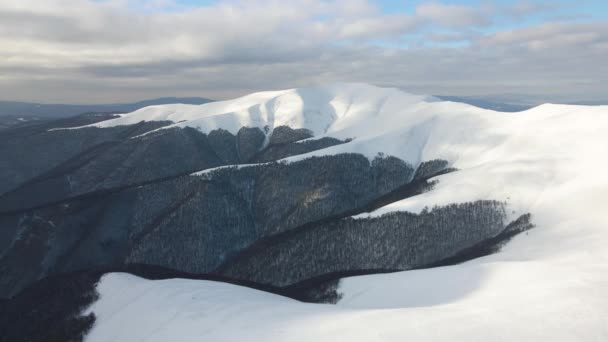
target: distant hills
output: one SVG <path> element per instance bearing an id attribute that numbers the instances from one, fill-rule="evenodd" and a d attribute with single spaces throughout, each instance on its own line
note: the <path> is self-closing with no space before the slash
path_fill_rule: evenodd
<path id="1" fill-rule="evenodd" d="M 84 104 L 80 105 L 60 104 L 47 104 L 23 102 L 4 101 L 0 101 L 0 117 L 13 117 L 17 118 L 22 117 L 29 119 L 34 118 L 42 119 L 61 118 L 73 116 L 84 113 L 95 112 L 130 112 L 148 106 L 176 103 L 191 104 L 202 104 L 213 101 L 209 99 L 198 97 L 164 97 L 162 98 L 152 99 L 131 103 L 109 104 Z"/>
<path id="2" fill-rule="evenodd" d="M 545 103 L 551 103 L 577 105 L 586 105 L 590 106 L 603 105 L 608 105 L 608 100 L 582 101 L 562 101 L 555 99 L 545 99 L 522 95 L 514 95 L 478 96 L 457 96 L 437 95 L 436 97 L 445 101 L 460 102 L 469 104 L 481 108 L 504 112 L 517 112 L 526 110 Z"/>
<path id="3" fill-rule="evenodd" d="M 536 106 L 532 104 L 509 103 L 481 97 L 457 96 L 445 96 L 441 95 L 439 96 L 435 96 L 445 101 L 460 102 L 465 103 L 481 108 L 505 112 L 517 112 L 526 110 Z"/>
<path id="4" fill-rule="evenodd" d="M 131 112 L 147 106 L 178 103 L 198 105 L 214 101 L 208 98 L 196 97 L 162 97 L 131 103 L 101 104 L 49 104 L 9 101 L 0 101 L 0 127 L 4 121 L 9 125 L 34 120 L 64 118 L 86 113 L 122 113 Z M 529 109 L 545 102 L 537 100 L 520 101 L 510 98 L 475 96 L 458 96 L 436 95 L 436 97 L 446 101 L 461 102 L 487 109 L 506 112 L 515 112 Z M 606 105 L 608 101 L 588 101 L 584 102 L 568 103 L 570 104 L 593 105 Z"/>

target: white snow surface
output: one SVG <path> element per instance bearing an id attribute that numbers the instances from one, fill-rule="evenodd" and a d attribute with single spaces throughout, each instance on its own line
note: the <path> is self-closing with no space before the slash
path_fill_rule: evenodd
<path id="1" fill-rule="evenodd" d="M 355 138 L 352 142 L 285 159 L 289 162 L 316 155 L 357 152 L 372 158 L 380 152 L 402 158 L 415 166 L 424 160 L 445 159 L 460 171 L 438 177 L 439 182 L 433 191 L 394 203 L 361 217 L 402 210 L 416 212 L 426 207 L 484 199 L 507 201 L 511 218 L 530 212 L 536 228 L 513 239 L 499 253 L 454 266 L 381 275 L 360 276 L 344 279 L 339 286 L 344 298 L 336 306 L 306 304 L 245 288 L 214 282 L 186 280 L 149 281 L 123 274 L 107 274 L 97 287 L 102 298 L 90 308 L 98 317 L 87 341 L 164 341 L 169 340 L 192 341 L 405 341 L 608 341 L 608 176 L 606 156 L 608 149 L 608 106 L 544 105 L 519 113 L 504 113 L 363 84 L 337 84 L 332 86 L 259 93 L 232 100 L 195 106 L 171 105 L 148 107 L 96 125 L 104 127 L 148 120 L 172 120 L 179 126 L 192 126 L 206 132 L 219 127 L 235 133 L 241 126 L 309 128 L 316 137 Z"/>

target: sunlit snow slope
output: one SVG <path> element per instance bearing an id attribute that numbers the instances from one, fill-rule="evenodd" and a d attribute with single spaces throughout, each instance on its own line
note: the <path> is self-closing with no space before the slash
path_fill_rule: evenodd
<path id="1" fill-rule="evenodd" d="M 122 274 L 105 275 L 98 288 L 102 298 L 90 308 L 98 317 L 88 339 L 94 341 L 171 340 L 258 341 L 330 341 L 341 340 L 364 341 L 456 341 L 460 340 L 499 341 L 607 341 L 608 337 L 608 179 L 606 156 L 608 148 L 608 106 L 543 105 L 523 112 L 503 113 L 367 85 L 357 84 L 338 84 L 332 86 L 259 93 L 232 100 L 195 106 L 171 105 L 148 107 L 96 125 L 102 127 L 134 123 L 144 120 L 171 120 L 178 126 L 191 126 L 206 132 L 220 127 L 235 133 L 242 126 L 267 127 L 268 132 L 281 125 L 310 129 L 316 137 L 354 138 L 352 142 L 294 157 L 287 161 L 321 154 L 362 153 L 372 158 L 379 153 L 399 157 L 415 165 L 425 160 L 444 159 L 459 171 L 437 177 L 439 183 L 432 191 L 391 204 L 365 216 L 403 210 L 417 212 L 427 207 L 485 199 L 506 201 L 512 218 L 530 212 L 536 228 L 512 240 L 500 253 L 455 266 L 344 279 L 339 286 L 344 298 L 335 306 L 304 304 L 268 294 L 219 283 L 179 280 L 149 281 Z"/>

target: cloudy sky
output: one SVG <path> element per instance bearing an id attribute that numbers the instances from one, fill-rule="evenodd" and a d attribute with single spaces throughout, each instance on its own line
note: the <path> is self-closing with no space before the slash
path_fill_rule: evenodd
<path id="1" fill-rule="evenodd" d="M 214 98 L 227 98 L 259 90 L 287 88 L 334 82 L 351 81 L 398 87 L 417 93 L 449 95 L 498 95 L 539 97 L 551 101 L 608 100 L 608 0 L 551 1 L 541 0 L 504 1 L 458 0 L 449 1 L 295 0 L 206 1 L 184 0 L 0 0 L 0 99 L 11 100 L 72 103 L 129 101 L 160 96 L 198 96 Z"/>

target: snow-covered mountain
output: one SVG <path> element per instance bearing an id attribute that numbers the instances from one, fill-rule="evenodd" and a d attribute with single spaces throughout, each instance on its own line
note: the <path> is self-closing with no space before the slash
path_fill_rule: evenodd
<path id="1" fill-rule="evenodd" d="M 0 262 L 8 271 L 23 268 L 23 238 L 42 225 L 49 236 L 39 242 L 51 250 L 29 265 L 42 271 L 23 278 L 16 270 L 2 283 L 8 293 L 47 275 L 122 262 L 151 264 L 193 273 L 210 273 L 276 287 L 275 294 L 215 281 L 175 279 L 149 280 L 124 273 L 106 273 L 95 287 L 100 297 L 80 313 L 96 317 L 86 341 L 197 341 L 201 339 L 217 341 L 404 341 L 505 340 L 601 341 L 608 338 L 608 193 L 608 174 L 603 156 L 608 146 L 608 106 L 542 105 L 522 112 L 504 113 L 363 84 L 337 84 L 328 86 L 256 93 L 238 99 L 197 105 L 156 105 L 86 126 L 56 127 L 44 134 L 80 141 L 82 135 L 104 143 L 124 139 L 107 149 L 68 151 L 56 160 L 58 168 L 31 181 L 16 180 L 0 198 L 9 238 Z M 309 304 L 277 295 L 318 278 L 332 280 L 337 305 Z M 77 220 L 88 220 L 87 208 L 100 228 L 84 231 L 76 243 L 62 235 Z M 510 237 L 525 230 L 505 245 L 479 252 L 503 233 Z M 513 223 L 530 216 L 535 229 L 512 229 Z M 51 195 L 30 200 L 31 194 L 63 182 Z M 94 204 L 78 209 L 78 215 L 67 211 L 87 200 Z M 105 262 L 88 261 L 84 249 Z M 397 270 L 404 272 L 347 276 Z M 124 225 L 117 216 L 131 217 Z"/>
<path id="2" fill-rule="evenodd" d="M 603 171 L 604 163 L 601 157 L 606 147 L 605 130 L 608 126 L 608 106 L 542 105 L 523 112 L 505 113 L 486 110 L 465 104 L 438 100 L 432 97 L 408 94 L 396 89 L 376 87 L 364 84 L 337 84 L 329 86 L 257 93 L 232 100 L 199 105 L 164 105 L 147 107 L 91 126 L 102 127 L 133 124 L 143 121 L 170 121 L 175 123 L 161 128 L 192 127 L 206 133 L 214 129 L 223 129 L 236 134 L 241 127 L 260 127 L 270 136 L 274 127 L 285 126 L 309 129 L 317 139 L 325 136 L 354 141 L 284 159 L 288 162 L 320 155 L 333 155 L 343 153 L 360 153 L 372 159 L 380 153 L 397 157 L 416 166 L 425 160 L 446 159 L 458 172 L 440 176 L 438 185 L 432 192 L 392 204 L 373 213 L 375 215 L 395 210 L 420 211 L 423 207 L 483 199 L 507 201 L 513 215 L 533 211 L 536 224 L 555 226 L 557 231 L 570 222 L 591 221 L 586 226 L 595 226 L 608 220 L 597 208 L 599 196 L 608 196 L 608 174 Z"/>

